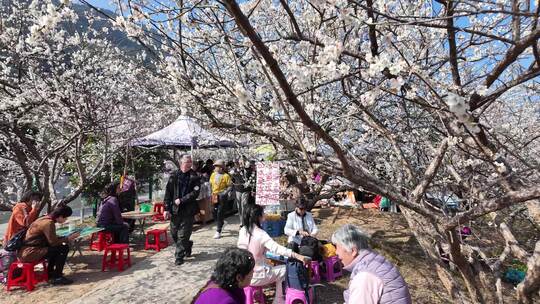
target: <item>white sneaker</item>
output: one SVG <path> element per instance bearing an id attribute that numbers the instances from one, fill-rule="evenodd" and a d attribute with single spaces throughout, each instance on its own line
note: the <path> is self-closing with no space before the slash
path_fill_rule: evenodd
<path id="1" fill-rule="evenodd" d="M 215 239 L 220 239 L 221 237 L 221 233 L 220 232 L 216 232 L 213 237 Z"/>

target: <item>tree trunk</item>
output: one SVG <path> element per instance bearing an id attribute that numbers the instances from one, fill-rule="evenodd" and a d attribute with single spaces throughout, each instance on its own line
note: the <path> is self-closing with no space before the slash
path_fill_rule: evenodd
<path id="1" fill-rule="evenodd" d="M 540 241 L 538 241 L 535 246 L 535 249 L 533 255 L 529 259 L 527 266 L 528 270 L 524 281 L 518 285 L 517 290 L 518 299 L 520 300 L 520 303 L 525 303 L 530 304 L 534 303 L 534 297 L 540 297 L 539 293 L 540 285 Z"/>
<path id="2" fill-rule="evenodd" d="M 526 203 L 528 209 L 529 215 L 534 222 L 539 226 L 540 226 L 540 201 L 538 200 L 534 200 Z"/>
<path id="3" fill-rule="evenodd" d="M 434 225 L 425 218 L 411 210 L 401 207 L 404 216 L 410 228 L 426 255 L 429 262 L 436 266 L 436 271 L 444 287 L 446 288 L 454 303 L 470 303 L 466 296 L 463 293 L 459 285 L 455 281 L 452 275 L 445 267 L 442 263 L 436 245 L 444 239 L 443 236 L 437 233 L 438 229 Z"/>
<path id="4" fill-rule="evenodd" d="M 460 304 L 467 304 L 469 303 L 462 293 L 452 276 L 450 272 L 442 266 L 436 263 L 436 270 L 439 278 L 446 289 L 451 298 L 453 303 Z"/>
<path id="5" fill-rule="evenodd" d="M 497 292 L 499 291 L 496 278 L 492 275 L 491 271 L 487 265 L 476 259 L 476 257 L 472 257 L 475 259 L 473 266 L 475 271 L 478 275 L 478 280 L 481 282 L 480 289 L 483 297 L 486 303 L 494 303 L 499 302 Z M 497 287 L 494 291 L 493 286 Z"/>
<path id="6" fill-rule="evenodd" d="M 450 245 L 450 252 L 451 260 L 457 267 L 464 281 L 470 297 L 474 303 L 486 303 L 486 302 L 480 289 L 481 284 L 477 278 L 476 278 L 471 265 L 465 256 L 461 253 L 461 243 L 457 234 L 454 230 L 447 232 L 447 239 Z"/>

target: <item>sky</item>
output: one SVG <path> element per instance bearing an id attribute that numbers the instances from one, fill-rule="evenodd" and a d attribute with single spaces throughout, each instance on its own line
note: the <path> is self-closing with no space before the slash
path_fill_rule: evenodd
<path id="1" fill-rule="evenodd" d="M 85 0 L 89 3 L 97 7 L 102 8 L 104 8 L 113 11 L 115 10 L 114 0 Z"/>
<path id="2" fill-rule="evenodd" d="M 97 7 L 107 9 L 115 13 L 116 8 L 115 4 L 118 0 L 85 0 L 89 3 Z M 469 27 L 469 22 L 468 18 L 464 17 L 462 18 L 458 18 L 455 21 L 455 26 L 460 27 Z M 443 9 L 440 4 L 436 1 L 432 1 L 433 6 L 434 10 L 438 12 L 439 10 Z M 530 65 L 533 59 L 528 57 L 523 60 L 522 61 L 523 66 L 526 67 Z M 532 5 L 533 9 L 535 6 L 534 1 L 531 0 Z"/>

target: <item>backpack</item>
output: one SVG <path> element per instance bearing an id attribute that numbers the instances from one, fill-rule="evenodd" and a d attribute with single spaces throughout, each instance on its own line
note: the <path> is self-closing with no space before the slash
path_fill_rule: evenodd
<path id="1" fill-rule="evenodd" d="M 16 251 L 22 248 L 25 240 L 26 233 L 28 229 L 29 228 L 23 228 L 18 232 L 14 235 L 11 238 L 6 244 L 4 248 L 7 251 L 11 252 Z"/>
<path id="2" fill-rule="evenodd" d="M 306 236 L 301 239 L 301 242 L 299 248 L 299 254 L 310 257 L 313 260 L 317 261 L 321 261 L 322 259 L 319 248 L 319 241 L 315 238 L 310 236 Z"/>
<path id="3" fill-rule="evenodd" d="M 306 295 L 307 302 L 311 303 L 309 298 L 310 278 L 308 270 L 301 261 L 297 260 L 298 259 L 288 258 L 286 265 L 286 286 L 294 289 L 304 291 Z"/>

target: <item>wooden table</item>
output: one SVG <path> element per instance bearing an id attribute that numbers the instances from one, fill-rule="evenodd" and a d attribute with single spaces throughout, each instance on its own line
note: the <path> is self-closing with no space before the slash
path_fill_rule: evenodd
<path id="1" fill-rule="evenodd" d="M 142 236 L 144 237 L 145 233 L 144 229 L 144 225 L 147 218 L 149 218 L 153 217 L 153 216 L 158 213 L 152 212 L 131 211 L 127 212 L 125 212 L 121 214 L 123 219 L 131 219 L 136 220 L 139 224 L 139 232 L 140 230 Z"/>

